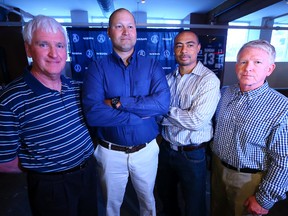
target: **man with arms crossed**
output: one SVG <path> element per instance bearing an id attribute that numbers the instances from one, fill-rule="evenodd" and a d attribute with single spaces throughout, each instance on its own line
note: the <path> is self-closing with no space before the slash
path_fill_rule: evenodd
<path id="1" fill-rule="evenodd" d="M 163 205 L 163 209 L 166 215 L 172 216 L 181 215 L 178 200 L 178 186 L 179 182 L 185 206 L 184 210 L 186 216 L 206 216 L 206 159 L 205 148 L 212 137 L 213 131 L 212 118 L 216 109 L 220 96 L 220 82 L 216 75 L 199 61 L 197 61 L 197 56 L 200 50 L 201 46 L 197 35 L 190 31 L 183 31 L 178 34 L 174 41 L 174 51 L 176 60 L 179 66 L 173 73 L 167 75 L 168 85 L 170 86 L 171 100 L 169 113 L 160 120 L 160 124 L 163 126 L 162 133 L 163 139 L 161 145 L 159 157 L 159 165 L 157 177 L 157 189 Z"/>
<path id="2" fill-rule="evenodd" d="M 120 216 L 120 210 L 129 176 L 137 194 L 140 207 L 140 216 L 156 216 L 155 200 L 153 194 L 154 187 L 158 163 L 158 156 L 159 148 L 155 139 L 159 133 L 159 129 L 155 119 L 157 115 L 162 115 L 168 112 L 170 98 L 170 94 L 164 72 L 160 64 L 152 58 L 146 58 L 138 55 L 134 48 L 136 41 L 136 26 L 134 17 L 128 10 L 121 8 L 112 13 L 109 20 L 108 34 L 111 39 L 113 49 L 113 53 L 92 63 L 89 68 L 84 77 L 83 101 L 85 114 L 89 125 L 97 128 L 97 137 L 99 141 L 94 154 L 97 159 L 106 208 L 106 216 Z"/>

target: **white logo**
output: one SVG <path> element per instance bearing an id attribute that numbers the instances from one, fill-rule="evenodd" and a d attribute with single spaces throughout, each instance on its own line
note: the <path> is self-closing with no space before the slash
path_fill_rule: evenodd
<path id="1" fill-rule="evenodd" d="M 86 56 L 89 58 L 92 58 L 93 56 L 93 51 L 90 49 L 89 48 L 86 52 Z"/>
<path id="2" fill-rule="evenodd" d="M 146 56 L 146 54 L 144 50 L 139 50 L 138 53 L 138 55 L 142 56 Z"/>
<path id="3" fill-rule="evenodd" d="M 72 37 L 73 42 L 75 43 L 79 42 L 79 36 L 77 34 L 73 34 Z"/>
<path id="4" fill-rule="evenodd" d="M 165 58 L 169 58 L 170 56 L 170 51 L 168 50 L 164 50 L 164 52 L 163 53 Z"/>
<path id="5" fill-rule="evenodd" d="M 97 37 L 97 41 L 100 43 L 104 43 L 106 39 L 104 35 L 103 34 L 99 34 Z"/>
<path id="6" fill-rule="evenodd" d="M 153 35 L 151 38 L 151 42 L 155 44 L 158 43 L 159 39 L 158 35 Z"/>
<path id="7" fill-rule="evenodd" d="M 74 66 L 74 71 L 77 72 L 81 72 L 82 68 L 81 69 L 81 65 L 77 64 Z"/>

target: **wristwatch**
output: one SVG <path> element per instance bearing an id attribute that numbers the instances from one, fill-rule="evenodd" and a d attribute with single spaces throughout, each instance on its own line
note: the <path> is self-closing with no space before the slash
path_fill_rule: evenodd
<path id="1" fill-rule="evenodd" d="M 114 109 L 117 109 L 117 105 L 120 101 L 120 97 L 115 97 L 111 99 L 111 104 Z"/>

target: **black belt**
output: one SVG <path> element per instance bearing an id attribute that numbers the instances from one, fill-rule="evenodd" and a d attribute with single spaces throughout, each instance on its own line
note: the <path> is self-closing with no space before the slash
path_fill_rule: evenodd
<path id="1" fill-rule="evenodd" d="M 192 145 L 178 146 L 171 144 L 173 143 L 168 142 L 165 140 L 164 142 L 166 145 L 167 146 L 173 150 L 178 151 L 191 151 L 199 149 L 206 147 L 207 142 L 202 143 L 198 145 Z"/>
<path id="2" fill-rule="evenodd" d="M 89 156 L 91 157 L 87 159 L 79 165 L 70 169 L 58 172 L 44 172 L 28 171 L 28 172 L 33 174 L 46 175 L 63 175 L 73 173 L 73 172 L 81 170 L 87 167 L 89 160 L 94 156 Z"/>
<path id="3" fill-rule="evenodd" d="M 262 172 L 262 170 L 253 169 L 249 168 L 237 168 L 230 165 L 223 161 L 221 161 L 222 165 L 229 169 L 234 170 L 240 172 L 247 173 L 256 174 L 254 173 Z"/>
<path id="4" fill-rule="evenodd" d="M 128 154 L 129 153 L 133 153 L 138 151 L 144 148 L 145 146 L 146 148 L 146 144 L 141 144 L 134 146 L 121 146 L 112 144 L 102 140 L 99 140 L 98 143 L 102 146 L 108 149 L 114 150 L 116 151 L 120 151 L 124 152 Z"/>

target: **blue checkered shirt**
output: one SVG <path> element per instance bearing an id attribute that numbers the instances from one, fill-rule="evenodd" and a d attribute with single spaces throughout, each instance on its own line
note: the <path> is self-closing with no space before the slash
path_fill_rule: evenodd
<path id="1" fill-rule="evenodd" d="M 216 126 L 213 144 L 211 146 L 213 152 L 223 161 L 237 168 L 247 168 L 263 170 L 265 174 L 255 195 L 258 203 L 264 208 L 269 209 L 279 200 L 286 198 L 285 193 L 288 189 L 288 99 L 283 95 L 270 88 L 266 81 L 260 88 L 247 92 L 241 92 L 237 84 L 229 87 L 224 90 L 216 112 Z"/>

